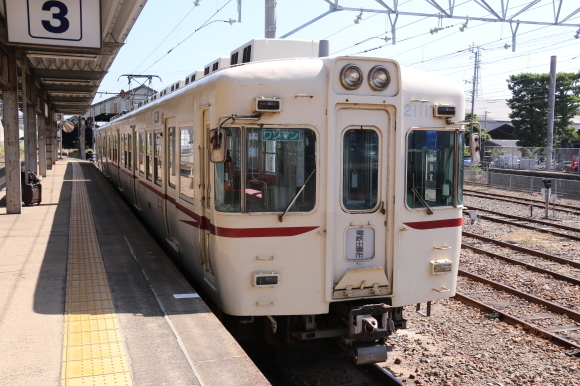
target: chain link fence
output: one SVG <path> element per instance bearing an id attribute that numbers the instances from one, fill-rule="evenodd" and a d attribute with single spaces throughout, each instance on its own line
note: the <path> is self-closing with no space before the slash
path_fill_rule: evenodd
<path id="1" fill-rule="evenodd" d="M 494 168 L 509 169 L 532 170 L 546 170 L 546 148 L 512 147 L 490 146 L 484 146 L 484 156 L 482 162 L 483 169 Z M 580 173 L 579 161 L 580 159 L 580 148 L 552 148 L 552 166 L 550 170 L 559 172 L 574 173 Z"/>
<path id="2" fill-rule="evenodd" d="M 479 170 L 472 170 L 466 169 L 464 172 L 464 183 L 482 184 L 487 185 L 492 188 L 506 189 L 512 191 L 527 193 L 540 193 L 544 185 L 541 177 L 528 176 L 512 174 L 487 172 Z M 557 197 L 580 200 L 580 180 L 571 180 L 550 178 L 551 182 L 552 193 L 556 193 Z"/>

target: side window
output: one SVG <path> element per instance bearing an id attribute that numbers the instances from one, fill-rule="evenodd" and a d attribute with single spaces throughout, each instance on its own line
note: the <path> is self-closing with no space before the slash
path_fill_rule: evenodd
<path id="1" fill-rule="evenodd" d="M 127 135 L 125 132 L 121 137 L 122 141 L 121 146 L 122 147 L 121 154 L 121 165 L 126 168 L 127 166 Z"/>
<path id="2" fill-rule="evenodd" d="M 342 202 L 343 208 L 349 211 L 369 211 L 375 209 L 378 203 L 379 163 L 379 136 L 377 131 L 370 127 L 359 126 L 355 128 L 349 129 L 344 133 L 343 142 L 342 198 Z"/>
<path id="3" fill-rule="evenodd" d="M 226 149 L 226 158 L 224 163 L 215 163 L 215 204 L 216 210 L 223 212 L 241 212 L 241 207 L 240 197 L 242 189 L 241 187 L 242 169 L 241 138 L 241 129 L 237 127 L 224 127 L 227 136 Z"/>
<path id="4" fill-rule="evenodd" d="M 162 134 L 161 130 L 156 130 L 154 133 L 154 180 L 155 184 L 160 185 L 162 184 L 162 161 L 161 157 L 162 155 L 163 141 Z"/>
<path id="5" fill-rule="evenodd" d="M 179 161 L 180 197 L 190 202 L 194 196 L 194 146 L 193 127 L 191 126 L 181 128 L 180 133 L 180 152 Z"/>
<path id="6" fill-rule="evenodd" d="M 153 156 L 152 152 L 153 144 L 152 146 L 153 138 L 153 131 L 152 133 L 151 131 L 146 134 L 147 138 L 146 143 L 146 178 L 151 181 L 152 181 L 153 177 Z"/>
<path id="7" fill-rule="evenodd" d="M 169 187 L 175 188 L 177 183 L 177 174 L 175 158 L 176 152 L 175 153 L 176 139 L 176 128 L 171 126 L 168 130 L 168 147 L 167 145 L 168 153 L 167 157 L 168 167 L 168 171 L 169 175 L 168 180 Z"/>
<path id="8" fill-rule="evenodd" d="M 128 133 L 127 136 L 127 156 L 126 160 L 127 164 L 127 168 L 130 170 L 132 170 L 132 150 L 133 148 L 132 133 Z"/>
<path id="9" fill-rule="evenodd" d="M 118 151 L 119 135 L 117 132 L 113 137 L 113 162 L 118 163 Z"/>
<path id="10" fill-rule="evenodd" d="M 137 134 L 139 139 L 138 142 L 139 154 L 138 163 L 139 173 L 141 176 L 145 176 L 145 160 L 146 138 L 146 134 L 145 132 L 141 132 Z"/>
<path id="11" fill-rule="evenodd" d="M 461 190 L 454 192 L 454 186 L 462 185 L 459 179 L 455 185 L 455 180 L 461 178 L 463 170 L 461 136 L 456 131 L 424 130 L 414 130 L 409 133 L 408 139 L 406 200 L 409 207 L 414 208 L 449 206 L 453 205 L 453 199 L 455 194 L 457 204 L 461 204 L 462 200 Z M 459 149 L 459 154 L 455 155 L 457 149 Z M 455 159 L 459 159 L 456 165 Z"/>

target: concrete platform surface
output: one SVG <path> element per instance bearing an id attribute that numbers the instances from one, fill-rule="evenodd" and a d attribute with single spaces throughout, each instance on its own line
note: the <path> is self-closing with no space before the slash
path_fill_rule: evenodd
<path id="1" fill-rule="evenodd" d="M 269 383 L 200 297 L 176 298 L 175 294 L 195 294 L 194 290 L 144 228 L 108 182 L 91 163 L 72 160 L 58 161 L 42 180 L 43 194 L 41 206 L 24 207 L 20 215 L 7 215 L 0 203 L 0 353 L 0 385 L 98 385 L 102 384 L 173 385 L 265 385 Z M 0 200 L 6 194 L 0 189 Z"/>

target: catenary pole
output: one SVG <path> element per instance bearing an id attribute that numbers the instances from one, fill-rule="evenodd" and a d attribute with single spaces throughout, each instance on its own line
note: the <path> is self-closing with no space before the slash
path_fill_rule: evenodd
<path id="1" fill-rule="evenodd" d="M 276 0 L 265 0 L 265 38 L 272 39 L 276 37 Z"/>
<path id="2" fill-rule="evenodd" d="M 551 56 L 550 69 L 549 93 L 548 100 L 548 110 L 547 133 L 546 165 L 545 170 L 551 170 L 552 168 L 553 135 L 554 123 L 555 96 L 556 78 L 556 56 Z"/>

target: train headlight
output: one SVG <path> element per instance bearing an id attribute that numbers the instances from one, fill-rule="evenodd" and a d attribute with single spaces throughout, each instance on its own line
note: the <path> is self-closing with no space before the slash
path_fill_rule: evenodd
<path id="1" fill-rule="evenodd" d="M 381 91 L 387 88 L 390 82 L 390 77 L 389 73 L 385 67 L 380 65 L 372 68 L 369 73 L 369 84 L 371 88 L 377 91 Z"/>
<path id="2" fill-rule="evenodd" d="M 435 274 L 443 274 L 451 272 L 452 268 L 452 262 L 449 260 L 440 260 L 438 261 L 433 261 L 431 262 L 432 266 L 432 273 Z"/>
<path id="3" fill-rule="evenodd" d="M 363 80 L 363 76 L 360 68 L 353 64 L 346 65 L 341 71 L 340 79 L 342 86 L 347 89 L 352 90 L 359 88 Z"/>

